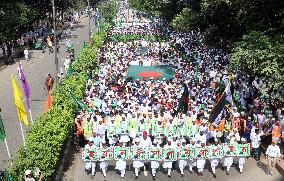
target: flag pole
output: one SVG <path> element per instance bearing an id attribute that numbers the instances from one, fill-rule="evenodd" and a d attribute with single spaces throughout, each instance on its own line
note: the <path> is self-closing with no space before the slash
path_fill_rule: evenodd
<path id="1" fill-rule="evenodd" d="M 24 147 L 26 147 L 24 134 L 23 129 L 22 123 L 23 122 L 19 121 L 22 135 L 23 139 Z"/>
<path id="2" fill-rule="evenodd" d="M 34 122 L 33 121 L 32 112 L 31 114 L 31 109 L 29 107 L 28 112 L 29 110 L 30 118 L 33 125 Z"/>
<path id="3" fill-rule="evenodd" d="M 8 156 L 11 161 L 11 157 L 9 149 L 7 142 L 7 139 L 6 138 L 4 139 L 6 148 L 8 155 Z M 12 161 L 11 164 L 12 166 Z"/>

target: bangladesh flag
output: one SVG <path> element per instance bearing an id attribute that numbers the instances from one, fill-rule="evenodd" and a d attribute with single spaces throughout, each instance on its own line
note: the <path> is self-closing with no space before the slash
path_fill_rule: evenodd
<path id="1" fill-rule="evenodd" d="M 4 127 L 3 122 L 0 114 L 0 143 L 4 140 L 6 136 Z M 1 113 L 1 109 L 0 111 Z"/>

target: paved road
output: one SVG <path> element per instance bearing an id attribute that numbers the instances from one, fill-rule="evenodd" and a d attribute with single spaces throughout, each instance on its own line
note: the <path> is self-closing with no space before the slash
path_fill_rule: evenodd
<path id="1" fill-rule="evenodd" d="M 251 158 L 247 159 L 244 169 L 244 174 L 245 175 L 241 176 L 238 170 L 238 166 L 232 166 L 230 170 L 230 175 L 226 175 L 224 171 L 219 168 L 216 169 L 217 179 L 213 178 L 210 167 L 209 162 L 206 163 L 206 167 L 204 170 L 204 175 L 201 177 L 194 173 L 191 175 L 186 169 L 185 173 L 185 177 L 181 177 L 179 171 L 175 170 L 172 174 L 172 179 L 168 178 L 165 174 L 160 171 L 158 171 L 156 178 L 157 181 L 183 181 L 187 180 L 194 181 L 247 181 L 260 181 L 264 180 L 271 181 L 283 181 L 283 177 L 276 171 L 273 176 L 269 176 L 265 174 L 265 167 L 267 160 L 262 157 L 260 166 L 257 166 L 255 160 Z M 81 153 L 73 151 L 73 154 L 70 154 L 70 159 L 69 166 L 67 166 L 65 174 L 63 181 L 92 181 L 91 176 L 86 174 L 84 171 L 84 163 L 81 158 Z M 106 176 L 107 181 L 120 181 L 120 175 L 118 175 L 114 169 L 115 165 L 114 161 L 109 162 L 109 169 Z M 135 181 L 134 171 L 130 161 L 127 164 L 127 169 L 124 181 Z M 96 169 L 96 174 L 93 180 L 99 181 L 103 181 L 104 179 L 98 163 Z M 153 180 L 148 169 L 148 175 L 146 178 L 142 170 L 137 181 L 148 181 Z M 196 171 L 196 168 L 193 169 Z M 162 169 L 160 166 L 160 170 Z"/>
<path id="2" fill-rule="evenodd" d="M 47 96 L 47 92 L 44 88 L 44 84 L 46 76 L 48 72 L 52 73 L 53 77 L 55 76 L 54 54 L 44 53 L 43 54 L 40 50 L 31 51 L 31 60 L 27 62 L 23 60 L 21 60 L 25 74 L 31 90 L 31 105 L 32 115 L 34 120 L 39 114 L 43 112 L 44 106 L 45 101 Z M 17 63 L 7 67 L 0 72 L 0 108 L 2 108 L 2 112 L 1 114 L 5 128 L 7 137 L 7 141 L 9 146 L 10 152 L 13 156 L 19 148 L 19 146 L 23 144 L 23 140 L 21 135 L 20 126 L 18 120 L 17 111 L 14 102 L 12 84 L 11 86 L 10 74 L 13 73 L 17 77 L 17 81 L 20 88 L 22 87 L 21 83 L 17 75 Z M 74 36 L 70 39 L 75 43 L 75 51 L 78 52 L 81 48 L 84 42 L 84 41 L 88 42 L 88 18 L 86 18 L 74 29 L 76 30 L 72 32 Z M 3 167 L 7 167 L 9 165 L 8 156 L 5 146 L 4 142 L 0 144 L 0 171 Z M 63 66 L 63 59 L 68 55 L 65 51 L 64 39 L 63 42 L 59 42 L 61 45 L 60 52 L 58 57 L 59 61 L 59 66 Z M 91 20 L 91 26 L 93 30 L 93 23 Z M 25 126 L 24 131 L 28 130 Z"/>

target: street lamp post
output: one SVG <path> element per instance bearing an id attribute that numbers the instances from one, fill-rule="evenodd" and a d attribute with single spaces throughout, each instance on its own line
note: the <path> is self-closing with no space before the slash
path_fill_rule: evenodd
<path id="1" fill-rule="evenodd" d="M 52 0 L 53 17 L 53 22 L 54 36 L 53 35 L 54 42 L 54 46 L 55 60 L 56 70 L 55 81 L 57 85 L 58 83 L 58 65 L 57 50 L 57 44 L 56 29 L 56 17 L 55 8 L 55 4 L 54 0 Z"/>
<path id="2" fill-rule="evenodd" d="M 91 30 L 90 23 L 90 18 L 91 14 L 90 9 L 90 4 L 89 0 L 87 1 L 88 3 L 88 27 L 89 25 L 88 34 L 89 32 L 88 37 L 89 43 L 90 41 L 91 36 L 91 32 L 90 28 Z"/>

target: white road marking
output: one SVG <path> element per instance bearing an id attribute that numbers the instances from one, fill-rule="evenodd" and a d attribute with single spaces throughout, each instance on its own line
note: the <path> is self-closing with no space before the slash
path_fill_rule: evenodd
<path id="1" fill-rule="evenodd" d="M 33 63 L 28 67 L 30 68 L 35 64 Z"/>
<path id="2" fill-rule="evenodd" d="M 40 59 L 44 58 L 44 54 L 43 56 L 39 57 L 39 59 Z"/>

